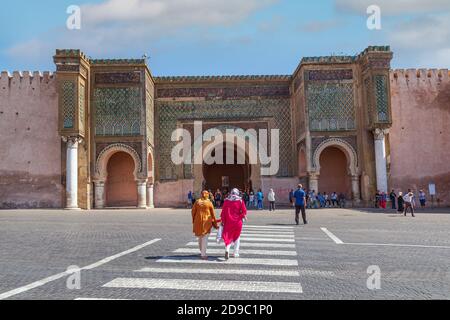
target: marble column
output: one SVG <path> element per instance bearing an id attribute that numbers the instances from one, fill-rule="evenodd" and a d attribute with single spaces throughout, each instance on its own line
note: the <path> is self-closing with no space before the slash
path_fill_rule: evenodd
<path id="1" fill-rule="evenodd" d="M 361 198 L 360 191 L 360 179 L 359 175 L 352 175 L 351 178 L 351 183 L 353 200 L 356 202 L 360 202 Z"/>
<path id="2" fill-rule="evenodd" d="M 105 182 L 103 181 L 96 181 L 94 182 L 95 186 L 95 208 L 98 209 L 103 209 L 105 206 L 105 192 L 104 194 L 105 188 Z"/>
<path id="3" fill-rule="evenodd" d="M 385 142 L 385 136 L 389 131 L 386 129 L 375 129 L 374 131 L 375 153 L 376 169 L 377 189 L 381 192 L 388 192 L 387 173 L 387 164 Z"/>
<path id="4" fill-rule="evenodd" d="M 147 207 L 147 180 L 139 180 L 137 181 L 138 201 L 138 208 L 141 209 L 146 209 Z"/>
<path id="5" fill-rule="evenodd" d="M 80 142 L 80 139 L 76 137 L 63 137 L 63 141 L 65 141 L 67 145 L 66 154 L 66 209 L 71 210 L 79 210 L 78 201 L 78 146 Z"/>
<path id="6" fill-rule="evenodd" d="M 309 173 L 309 189 L 310 191 L 314 190 L 316 193 L 316 195 L 319 191 L 319 175 L 316 173 Z"/>
<path id="7" fill-rule="evenodd" d="M 154 203 L 154 185 L 155 184 L 151 183 L 147 185 L 147 192 L 148 200 L 148 204 L 147 204 L 149 209 L 153 209 L 155 208 Z"/>

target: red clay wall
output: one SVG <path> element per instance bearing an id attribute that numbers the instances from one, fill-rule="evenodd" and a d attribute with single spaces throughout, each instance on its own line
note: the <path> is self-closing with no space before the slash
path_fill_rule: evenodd
<path id="1" fill-rule="evenodd" d="M 33 74 L 14 72 L 12 76 L 2 71 L 0 79 L 0 208 L 62 207 L 61 164 L 61 139 L 58 134 L 58 109 L 55 78 L 48 73 L 42 75 L 37 72 Z"/>
<path id="2" fill-rule="evenodd" d="M 443 204 L 450 205 L 450 83 L 448 70 L 396 70 L 391 73 L 391 85 L 393 124 L 389 134 L 390 150 L 390 186 L 395 189 L 405 191 L 408 187 L 416 190 L 424 189 L 428 195 L 428 183 L 435 183 L 439 198 Z"/>

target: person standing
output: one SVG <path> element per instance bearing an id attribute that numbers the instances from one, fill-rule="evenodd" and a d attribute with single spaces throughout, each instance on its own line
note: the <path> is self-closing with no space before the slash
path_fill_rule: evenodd
<path id="1" fill-rule="evenodd" d="M 250 192 L 249 204 L 248 208 L 254 208 L 255 206 L 254 207 L 255 200 L 255 196 L 253 190 L 251 191 Z"/>
<path id="2" fill-rule="evenodd" d="M 412 217 L 415 217 L 414 212 L 414 195 L 411 190 L 412 189 L 409 189 L 407 194 L 403 197 L 404 201 L 405 208 L 404 211 L 404 216 L 406 216 L 408 209 L 412 209 L 411 210 Z"/>
<path id="3" fill-rule="evenodd" d="M 380 200 L 380 206 L 382 209 L 386 209 L 387 201 L 387 196 L 385 192 L 384 191 L 381 193 Z"/>
<path id="4" fill-rule="evenodd" d="M 341 191 L 338 197 L 339 207 L 341 208 L 345 208 L 346 204 L 346 197 L 344 193 L 342 192 Z"/>
<path id="5" fill-rule="evenodd" d="M 324 193 L 323 197 L 324 195 L 325 204 L 325 208 L 331 207 L 331 204 L 329 196 L 326 191 L 325 193 L 324 191 Z"/>
<path id="6" fill-rule="evenodd" d="M 188 208 L 192 208 L 194 202 L 193 199 L 193 195 L 192 191 L 189 191 L 188 194 L 187 198 L 188 202 Z"/>
<path id="7" fill-rule="evenodd" d="M 223 228 L 222 234 L 222 238 L 224 241 L 226 247 L 225 252 L 225 260 L 228 260 L 231 246 L 234 242 L 234 257 L 239 258 L 240 237 L 242 232 L 243 222 L 246 218 L 247 213 L 247 209 L 244 202 L 240 196 L 238 189 L 233 189 L 229 197 L 224 202 L 222 211 L 221 215 L 221 219 Z"/>
<path id="8" fill-rule="evenodd" d="M 273 189 L 270 189 L 269 193 L 268 194 L 269 207 L 269 211 L 275 211 L 275 201 L 276 201 L 275 197 L 275 193 Z"/>
<path id="9" fill-rule="evenodd" d="M 380 206 L 381 195 L 379 190 L 377 190 L 375 194 L 375 208 L 379 208 Z"/>
<path id="10" fill-rule="evenodd" d="M 419 199 L 421 206 L 421 208 L 425 208 L 426 204 L 426 195 L 424 191 L 422 190 L 420 190 L 419 193 Z"/>
<path id="11" fill-rule="evenodd" d="M 196 201 L 192 209 L 192 215 L 193 231 L 199 242 L 199 247 L 201 254 L 201 259 L 206 260 L 208 259 L 206 252 L 207 250 L 208 238 L 211 232 L 212 228 L 218 229 L 218 227 L 213 204 L 210 199 L 210 195 L 209 191 L 202 191 L 202 197 Z"/>
<path id="12" fill-rule="evenodd" d="M 261 189 L 260 188 L 256 196 L 257 200 L 257 204 L 258 210 L 263 210 L 263 203 L 264 195 Z"/>
<path id="13" fill-rule="evenodd" d="M 331 199 L 332 205 L 333 207 L 337 207 L 338 205 L 338 197 L 336 192 L 333 192 L 331 195 Z"/>
<path id="14" fill-rule="evenodd" d="M 392 209 L 396 210 L 396 202 L 397 196 L 394 189 L 393 188 L 389 196 L 391 203 Z"/>
<path id="15" fill-rule="evenodd" d="M 306 206 L 306 194 L 301 184 L 299 184 L 297 189 L 294 194 L 295 200 L 295 220 L 297 225 L 299 225 L 299 214 L 301 211 L 302 215 L 303 221 L 305 225 L 307 224 L 306 215 L 305 204 Z"/>
<path id="16" fill-rule="evenodd" d="M 400 213 L 403 213 L 404 211 L 404 206 L 403 193 L 401 192 L 400 191 L 398 197 L 397 201 L 397 205 L 398 209 L 396 210 Z"/>
<path id="17" fill-rule="evenodd" d="M 249 191 L 246 190 L 243 194 L 243 198 L 245 199 L 243 199 L 247 208 L 249 207 L 250 198 Z"/>
<path id="18" fill-rule="evenodd" d="M 220 208 L 221 206 L 221 193 L 219 189 L 218 188 L 214 196 L 216 208 Z"/>

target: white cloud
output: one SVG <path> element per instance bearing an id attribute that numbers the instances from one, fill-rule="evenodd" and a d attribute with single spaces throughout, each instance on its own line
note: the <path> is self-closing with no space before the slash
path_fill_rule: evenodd
<path id="1" fill-rule="evenodd" d="M 91 4 L 82 6 L 82 12 L 83 18 L 90 25 L 96 26 L 112 23 L 142 24 L 149 25 L 157 25 L 172 28 L 198 26 L 206 26 L 229 25 L 236 23 L 243 20 L 256 11 L 268 5 L 273 4 L 277 0 L 229 0 L 225 1 L 221 0 L 129 0 L 125 1 L 121 0 L 108 0 L 100 4 Z"/>
<path id="2" fill-rule="evenodd" d="M 431 14 L 413 18 L 407 22 L 403 23 L 399 23 L 389 32 L 388 41 L 392 44 L 393 48 L 398 50 L 403 56 L 415 57 L 415 59 L 421 66 L 446 68 L 450 67 L 450 13 L 442 14 Z"/>
<path id="3" fill-rule="evenodd" d="M 165 0 L 105 0 L 98 4 L 88 4 L 81 6 L 81 30 L 67 30 L 64 25 L 60 29 L 52 30 L 45 34 L 25 42 L 19 43 L 6 50 L 7 54 L 12 57 L 36 61 L 45 56 L 47 60 L 54 52 L 55 48 L 80 48 L 89 55 L 101 57 L 109 57 L 113 55 L 122 55 L 125 51 L 129 56 L 131 51 L 143 53 L 149 46 L 160 40 L 176 41 L 178 39 L 197 41 L 202 41 L 202 35 L 214 27 L 228 27 L 240 23 L 259 10 L 277 2 L 278 0 Z"/>
<path id="4" fill-rule="evenodd" d="M 398 15 L 416 13 L 424 13 L 444 11 L 450 10 L 450 0 L 335 0 L 336 8 L 342 11 L 365 15 L 367 8 L 371 5 L 378 5 L 381 9 L 382 15 Z"/>

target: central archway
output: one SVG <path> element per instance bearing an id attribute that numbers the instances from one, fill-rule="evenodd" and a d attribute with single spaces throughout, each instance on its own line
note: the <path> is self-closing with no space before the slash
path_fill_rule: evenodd
<path id="1" fill-rule="evenodd" d="M 329 194 L 336 192 L 338 194 L 342 192 L 349 198 L 352 194 L 350 177 L 347 172 L 347 158 L 343 151 L 336 147 L 331 146 L 324 149 L 320 155 L 320 165 L 321 169 L 319 181 L 319 192 L 325 192 Z"/>
<path id="2" fill-rule="evenodd" d="M 237 160 L 238 158 L 238 151 L 236 146 L 234 149 L 228 149 L 224 143 L 223 148 L 223 164 L 214 163 L 209 165 L 203 162 L 203 174 L 205 181 L 205 188 L 214 191 L 218 189 L 221 190 L 235 188 L 242 190 L 249 190 L 252 188 L 251 175 L 251 166 L 249 162 L 247 154 L 245 156 L 245 164 L 239 164 Z M 234 164 L 226 163 L 227 153 L 234 152 Z M 214 151 L 211 156 L 215 156 Z"/>
<path id="3" fill-rule="evenodd" d="M 135 164 L 133 159 L 127 152 L 116 152 L 109 158 L 107 166 L 107 177 L 105 186 L 106 198 L 106 207 L 137 207 L 138 203 L 138 196 L 134 174 L 135 168 Z"/>

